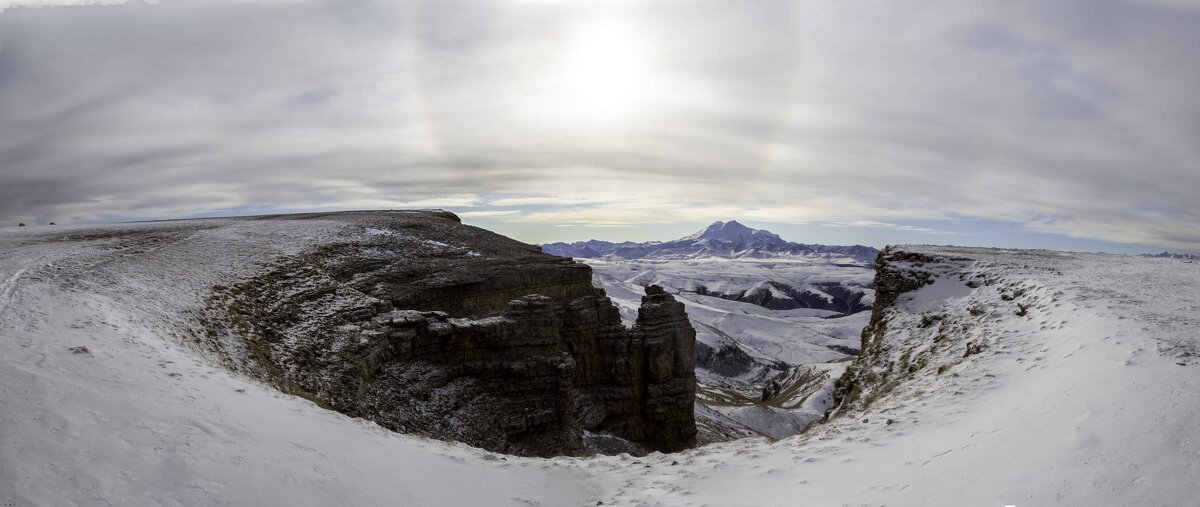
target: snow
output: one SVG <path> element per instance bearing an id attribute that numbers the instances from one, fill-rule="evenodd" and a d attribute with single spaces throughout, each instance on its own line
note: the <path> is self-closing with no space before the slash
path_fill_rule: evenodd
<path id="1" fill-rule="evenodd" d="M 392 433 L 373 424 L 344 416 L 229 373 L 180 338 L 189 331 L 181 314 L 199 303 L 208 287 L 310 243 L 354 232 L 341 223 L 313 221 L 213 221 L 209 220 L 13 233 L 0 234 L 0 363 L 0 505 L 495 505 L 540 502 L 547 505 L 578 505 L 594 492 L 566 468 L 550 466 L 548 462 L 493 454 L 472 448 Z M 62 234 L 99 235 L 133 231 L 133 236 L 69 241 Z M 72 353 L 70 347 L 87 346 L 89 354 Z"/>
<path id="2" fill-rule="evenodd" d="M 395 235 L 395 231 L 384 229 L 375 228 L 367 227 L 364 232 L 369 236 L 390 236 Z"/>
<path id="3" fill-rule="evenodd" d="M 423 243 L 438 248 L 448 248 L 451 246 L 445 243 L 434 240 L 425 239 L 427 240 L 423 240 Z"/>
<path id="4" fill-rule="evenodd" d="M 816 309 L 771 310 L 749 303 L 695 294 L 696 287 L 703 285 L 712 294 L 739 294 L 754 290 L 768 291 L 777 299 L 792 299 L 770 283 L 783 283 L 802 291 L 824 294 L 817 284 L 830 283 L 848 286 L 874 297 L 874 290 L 865 288 L 873 280 L 873 272 L 862 268 L 795 262 L 765 261 L 752 259 L 676 260 L 634 260 L 576 259 L 593 267 L 596 286 L 604 289 L 622 310 L 622 315 L 632 322 L 645 286 L 652 284 L 663 286 L 685 305 L 701 342 L 714 346 L 727 342 L 725 335 L 759 356 L 796 365 L 828 362 L 848 357 L 845 353 L 829 348 L 835 346 L 858 349 L 861 331 L 869 317 L 869 312 L 861 312 L 844 317 L 833 318 L 838 312 Z"/>
<path id="5" fill-rule="evenodd" d="M 844 366 L 824 364 L 848 358 L 847 351 L 859 348 L 861 331 L 869 319 L 869 311 L 845 316 L 830 310 L 801 308 L 788 310 L 772 310 L 750 303 L 694 293 L 702 286 L 712 293 L 735 294 L 765 292 L 780 300 L 793 298 L 776 287 L 777 282 L 816 294 L 823 294 L 818 284 L 831 283 L 847 286 L 871 295 L 872 272 L 861 268 L 799 262 L 764 261 L 755 259 L 649 260 L 576 259 L 593 267 L 595 285 L 605 290 L 630 325 L 636 317 L 644 285 L 661 285 L 684 304 L 699 341 L 716 351 L 728 346 L 738 347 L 757 363 L 739 375 L 709 371 L 701 365 L 697 371 L 701 393 L 695 411 L 702 426 L 719 426 L 724 435 L 758 435 L 779 439 L 798 433 L 825 414 L 825 405 L 785 406 L 784 400 L 761 401 L 762 386 L 773 376 L 787 374 L 788 365 L 807 365 L 825 373 L 824 381 L 788 396 L 813 400 L 828 399 L 834 380 Z"/>
<path id="6" fill-rule="evenodd" d="M 751 294 L 765 292 L 769 294 L 776 299 L 792 299 L 791 297 L 777 288 L 768 281 L 764 280 L 754 285 L 746 292 Z M 826 300 L 830 299 L 827 296 Z"/>
<path id="7" fill-rule="evenodd" d="M 755 241 L 784 242 L 778 236 L 768 231 L 749 228 L 736 221 L 723 222 L 717 221 L 697 233 L 683 237 L 679 241 L 687 241 L 714 240 L 738 243 L 750 243 Z"/>
<path id="8" fill-rule="evenodd" d="M 1200 339 L 1196 332 L 1200 271 L 1193 265 L 1120 256 L 926 248 L 920 250 L 970 257 L 959 272 L 982 275 L 994 283 L 970 290 L 949 287 L 958 280 L 954 271 L 945 272 L 932 287 L 948 285 L 904 300 L 887 336 L 895 348 L 919 347 L 927 338 L 918 327 L 921 311 L 935 311 L 973 323 L 972 336 L 989 340 L 991 349 L 964 359 L 958 347 L 938 359 L 954 366 L 940 376 L 933 370 L 894 389 L 865 412 L 849 414 L 799 436 L 774 443 L 754 440 L 734 441 L 650 460 L 644 474 L 621 474 L 621 458 L 596 458 L 593 472 L 618 490 L 603 499 L 605 505 L 672 504 L 745 505 L 809 504 L 814 505 L 1190 505 L 1200 491 L 1194 480 L 1200 467 L 1200 395 L 1194 347 Z M 1026 288 L 1026 302 L 1003 299 L 1019 284 Z M 1026 318 L 1015 315 L 1016 303 L 1031 305 Z M 984 315 L 972 316 L 971 307 L 985 307 Z"/>
<path id="9" fill-rule="evenodd" d="M 720 414 L 736 425 L 773 439 L 780 439 L 795 435 L 806 429 L 809 425 L 823 418 L 827 410 L 832 408 L 832 396 L 833 384 L 845 369 L 847 362 L 837 362 L 812 365 L 792 370 L 791 375 L 801 375 L 807 372 L 819 374 L 818 387 L 814 390 L 800 389 L 792 396 L 785 395 L 770 402 L 750 405 L 725 405 L 718 403 L 697 403 L 697 416 L 707 416 L 707 411 L 714 411 Z M 793 379 L 784 380 L 784 385 L 792 385 Z"/>
<path id="10" fill-rule="evenodd" d="M 973 290 L 959 280 L 946 277 L 934 278 L 934 283 L 904 295 L 906 304 L 906 309 L 915 313 L 921 313 L 936 310 L 956 300 L 960 300 L 970 294 Z"/>
<path id="11" fill-rule="evenodd" d="M 864 411 L 846 414 L 803 434 L 777 441 L 751 437 L 668 455 L 525 459 L 389 432 L 228 373 L 189 341 L 191 314 L 211 286 L 249 273 L 266 262 L 322 241 L 368 238 L 364 230 L 333 221 L 205 220 L 0 232 L 0 505 L 598 505 L 1192 505 L 1200 492 L 1200 364 L 1196 359 L 1200 313 L 1200 265 L 1173 259 L 917 246 L 913 250 L 968 259 L 945 265 L 935 284 L 899 301 L 885 339 L 896 351 L 925 347 L 940 325 L 920 328 L 920 316 L 934 312 L 965 327 L 964 340 L 986 343 L 984 351 L 965 358 L 959 341 L 933 356 L 934 365 L 888 391 Z M 734 315 L 738 310 L 705 299 L 687 303 Z M 953 286 L 975 276 L 987 282 L 974 289 Z"/>
<path id="12" fill-rule="evenodd" d="M 544 251 L 556 255 L 581 258 L 683 260 L 700 260 L 704 261 L 742 259 L 771 259 L 787 262 L 801 262 L 817 264 L 851 265 L 865 267 L 872 265 L 878 250 L 860 245 L 848 246 L 838 246 L 792 243 L 769 231 L 749 228 L 735 221 L 725 222 L 717 221 L 698 232 L 672 241 L 652 241 L 637 243 L 628 241 L 617 243 L 595 240 L 572 243 L 550 243 L 541 245 Z"/>

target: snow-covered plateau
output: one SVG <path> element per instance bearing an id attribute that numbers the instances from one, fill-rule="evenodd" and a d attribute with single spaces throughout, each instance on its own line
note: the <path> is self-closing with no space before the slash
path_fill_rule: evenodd
<path id="1" fill-rule="evenodd" d="M 1193 505 L 1200 493 L 1200 365 L 1200 264 L 1179 259 L 1054 252 L 933 247 L 891 247 L 880 257 L 871 316 L 854 314 L 868 328 L 860 356 L 829 376 L 839 402 L 830 419 L 788 439 L 742 438 L 663 455 L 523 458 L 387 431 L 229 372 L 185 339 L 214 285 L 252 275 L 275 259 L 325 243 L 380 234 L 337 220 L 214 219 L 97 226 L 30 227 L 0 230 L 0 506 L 55 505 Z M 761 349 L 793 347 L 796 363 L 833 359 L 823 351 L 775 335 L 763 330 Z M 728 312 L 746 303 L 702 296 L 686 300 L 687 311 Z M 830 344 L 861 345 L 841 327 L 828 329 Z M 603 285 L 620 304 L 623 299 L 618 275 Z M 812 309 L 790 321 L 805 325 Z"/>

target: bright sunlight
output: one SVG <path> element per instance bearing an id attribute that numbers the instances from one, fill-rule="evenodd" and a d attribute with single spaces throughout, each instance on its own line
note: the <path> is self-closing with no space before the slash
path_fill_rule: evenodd
<path id="1" fill-rule="evenodd" d="M 653 86 L 652 72 L 647 49 L 638 36 L 637 30 L 627 22 L 604 20 L 587 25 L 575 32 L 564 49 L 552 79 L 561 108 L 580 120 L 609 121 L 625 119 L 645 105 Z"/>

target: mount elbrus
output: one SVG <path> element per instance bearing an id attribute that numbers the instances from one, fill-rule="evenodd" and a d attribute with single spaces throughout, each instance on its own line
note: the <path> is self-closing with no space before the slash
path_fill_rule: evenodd
<path id="1" fill-rule="evenodd" d="M 569 257 L 620 259 L 648 259 L 671 260 L 718 258 L 806 259 L 867 266 L 873 266 L 878 249 L 861 245 L 841 246 L 796 243 L 787 241 L 768 231 L 749 228 L 736 221 L 717 221 L 697 233 L 671 241 L 625 242 L 616 243 L 605 241 L 593 240 L 570 243 L 550 243 L 542 245 L 544 252 Z"/>

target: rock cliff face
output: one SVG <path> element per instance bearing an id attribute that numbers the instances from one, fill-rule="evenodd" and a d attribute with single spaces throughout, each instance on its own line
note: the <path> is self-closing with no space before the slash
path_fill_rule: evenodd
<path id="1" fill-rule="evenodd" d="M 886 393 L 895 385 L 929 367 L 933 358 L 958 339 L 965 327 L 953 329 L 941 321 L 945 316 L 937 314 L 922 315 L 918 328 L 924 330 L 936 324 L 936 329 L 930 329 L 936 336 L 926 344 L 916 339 L 912 340 L 908 349 L 900 350 L 886 340 L 889 326 L 897 315 L 897 302 L 903 295 L 933 284 L 939 276 L 945 276 L 947 271 L 953 271 L 960 277 L 965 276 L 955 270 L 970 259 L 942 256 L 906 251 L 901 247 L 890 246 L 879 253 L 876 261 L 875 290 L 876 297 L 869 323 L 862 331 L 860 353 L 835 384 L 833 395 L 834 407 L 826 417 L 870 406 L 875 398 Z M 949 283 L 966 282 L 965 287 L 974 287 L 977 281 L 957 280 Z"/>
<path id="2" fill-rule="evenodd" d="M 211 347 L 232 366 L 331 409 L 377 422 L 390 429 L 464 442 L 500 452 L 543 456 L 597 452 L 675 451 L 694 445 L 695 337 L 682 305 L 657 287 L 648 287 L 634 328 L 624 328 L 617 309 L 601 290 L 592 287 L 590 267 L 541 253 L 538 248 L 462 224 L 450 213 L 346 213 L 320 217 L 351 221 L 361 234 L 350 234 L 274 265 L 266 272 L 234 286 L 215 288 L 209 309 Z"/>

